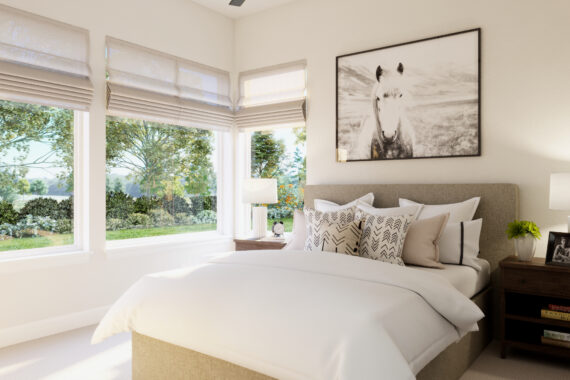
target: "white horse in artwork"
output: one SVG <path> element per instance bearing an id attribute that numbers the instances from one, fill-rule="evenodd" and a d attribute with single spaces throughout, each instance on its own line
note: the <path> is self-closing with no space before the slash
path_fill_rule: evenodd
<path id="1" fill-rule="evenodd" d="M 413 158 L 413 148 L 415 144 L 415 134 L 406 116 L 407 95 L 404 83 L 404 67 L 400 62 L 397 67 L 396 72 L 385 70 L 378 66 L 376 72 L 376 81 L 371 96 L 371 105 L 370 114 L 366 115 L 361 122 L 357 138 L 351 149 L 350 158 L 358 160 L 373 159 Z"/>

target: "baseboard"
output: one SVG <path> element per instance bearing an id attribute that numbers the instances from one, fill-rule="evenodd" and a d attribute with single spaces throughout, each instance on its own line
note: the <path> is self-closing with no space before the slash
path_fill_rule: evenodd
<path id="1" fill-rule="evenodd" d="M 7 328 L 0 330 L 0 348 L 32 340 L 67 331 L 95 324 L 100 321 L 110 307 L 109 305 L 88 310 L 64 315 L 28 323 Z"/>

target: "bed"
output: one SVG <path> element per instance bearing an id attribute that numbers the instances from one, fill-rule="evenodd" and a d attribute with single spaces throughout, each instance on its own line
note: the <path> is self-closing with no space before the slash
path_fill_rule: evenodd
<path id="1" fill-rule="evenodd" d="M 305 188 L 305 204 L 310 207 L 316 198 L 327 199 L 340 203 L 346 203 L 368 192 L 375 193 L 375 207 L 394 207 L 399 197 L 412 199 L 422 203 L 433 204 L 458 202 L 476 196 L 482 196 L 476 216 L 484 219 L 479 256 L 487 263 L 482 275 L 467 268 L 445 268 L 439 275 L 423 268 L 404 268 L 405 272 L 393 265 L 382 265 L 369 259 L 374 265 L 364 266 L 357 260 L 348 261 L 340 255 L 326 255 L 326 271 L 322 261 L 313 263 L 313 269 L 297 268 L 300 253 L 282 254 L 278 252 L 269 252 L 263 257 L 253 253 L 221 259 L 216 265 L 231 269 L 225 276 L 247 269 L 247 276 L 255 279 L 259 285 L 289 281 L 302 284 L 308 280 L 303 272 L 312 271 L 320 278 L 319 284 L 337 288 L 339 302 L 347 302 L 351 297 L 342 297 L 342 290 L 352 286 L 366 286 L 372 293 L 385 290 L 386 282 L 396 288 L 409 288 L 396 291 L 386 304 L 402 302 L 417 308 L 414 313 L 421 316 L 433 326 L 442 326 L 431 313 L 453 324 L 458 334 L 455 338 L 448 327 L 438 349 L 416 355 L 408 363 L 413 372 L 407 373 L 397 364 L 401 357 L 390 357 L 390 350 L 383 348 L 387 341 L 398 341 L 400 337 L 387 327 L 388 337 L 382 337 L 382 331 L 366 331 L 364 344 L 387 353 L 385 359 L 364 361 L 360 358 L 352 358 L 352 368 L 356 362 L 361 366 L 370 365 L 382 374 L 380 378 L 413 378 L 414 374 L 419 379 L 457 379 L 478 355 L 491 339 L 496 311 L 497 298 L 494 285 L 497 281 L 499 260 L 511 254 L 513 248 L 504 235 L 505 224 L 518 217 L 518 187 L 511 184 L 465 184 L 451 185 L 436 184 L 430 185 L 312 185 Z M 265 373 L 274 373 L 280 378 L 308 378 L 294 373 L 280 372 L 262 364 L 248 365 L 248 361 L 236 355 L 211 355 L 213 351 L 205 349 L 200 352 L 185 347 L 174 331 L 164 340 L 151 329 L 137 328 L 136 318 L 151 318 L 134 312 L 129 304 L 114 313 L 132 313 L 122 319 L 123 327 L 106 322 L 107 332 L 100 332 L 101 338 L 115 331 L 133 330 L 133 379 L 270 379 Z M 457 310 L 468 310 L 470 305 L 462 303 L 455 293 L 469 296 L 486 316 L 478 322 L 478 331 L 470 331 L 468 316 L 457 314 Z M 310 358 L 310 350 L 299 358 L 286 359 L 299 361 L 299 366 L 309 366 L 318 360 L 324 360 L 323 368 L 328 365 L 322 357 Z M 414 270 L 424 286 L 415 287 L 398 282 L 409 274 Z M 330 347 L 325 334 L 320 338 L 316 336 L 306 343 Z M 239 317 L 255 319 L 261 311 L 250 305 L 251 314 L 237 313 Z M 449 307 L 439 300 L 443 298 L 458 298 L 455 307 Z M 363 280 L 377 282 L 377 273 L 382 273 L 383 282 L 379 284 L 363 285 Z M 339 332 L 354 316 L 346 312 L 346 319 L 338 326 Z M 158 287 L 171 285 L 159 278 L 152 278 L 146 282 L 161 282 Z M 163 329 L 168 330 L 169 321 L 161 319 L 152 322 L 156 325 L 165 324 Z M 354 378 L 356 372 L 344 377 L 333 371 L 327 373 L 339 378 Z M 214 290 L 208 297 L 224 297 L 223 292 Z M 385 310 L 383 315 L 389 316 L 399 309 L 394 308 Z M 216 288 L 215 283 L 204 282 L 202 288 Z M 428 306 L 416 302 L 420 297 L 431 302 Z M 239 344 L 248 345 L 246 335 L 235 334 L 243 338 Z M 197 325 L 194 315 L 188 314 L 185 318 Z M 162 294 L 176 293 L 177 289 L 173 287 Z M 263 291 L 264 285 L 259 289 L 249 288 L 252 293 Z M 195 328 L 194 335 L 199 341 L 200 330 Z M 278 304 L 273 303 L 267 297 L 267 303 L 278 309 Z M 376 271 L 367 278 L 368 267 Z M 371 300 L 362 295 L 362 301 L 364 305 Z M 287 297 L 287 287 L 282 287 L 283 296 Z M 277 335 L 282 340 L 287 340 L 287 334 Z M 147 297 L 147 290 L 142 290 L 140 297 Z M 181 271 L 179 278 L 187 278 Z M 257 323 L 263 324 L 265 319 L 259 319 Z M 443 294 L 439 299 L 432 294 Z M 405 314 L 395 319 L 406 319 Z M 167 297 L 158 297 L 157 303 Z M 470 276 L 472 280 L 460 281 Z M 418 346 L 425 344 L 418 339 Z M 154 304 L 153 310 L 161 309 Z M 266 295 L 259 293 L 257 299 Z M 141 298 L 140 305 L 147 301 Z M 442 281 L 449 285 L 440 286 Z"/>

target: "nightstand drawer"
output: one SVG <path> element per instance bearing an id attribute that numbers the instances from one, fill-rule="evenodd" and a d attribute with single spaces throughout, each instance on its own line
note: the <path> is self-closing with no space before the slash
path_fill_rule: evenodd
<path id="1" fill-rule="evenodd" d="M 536 270 L 529 270 L 508 268 L 503 271 L 503 285 L 505 289 L 515 290 L 540 294 L 556 296 L 563 296 L 570 294 L 570 284 L 567 273 L 547 272 Z"/>

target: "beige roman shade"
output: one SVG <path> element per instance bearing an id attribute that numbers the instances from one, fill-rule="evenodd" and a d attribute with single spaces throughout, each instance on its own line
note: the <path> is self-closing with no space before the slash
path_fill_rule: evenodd
<path id="1" fill-rule="evenodd" d="M 0 97 L 12 101 L 40 104 L 87 111 L 91 103 L 93 88 L 90 80 L 89 55 L 89 31 L 0 4 Z"/>
<path id="2" fill-rule="evenodd" d="M 223 131 L 231 129 L 235 123 L 230 96 L 230 77 L 228 72 L 173 56 L 107 36 L 106 44 L 107 60 L 107 107 L 110 115 L 143 119 L 169 124 Z"/>
<path id="3" fill-rule="evenodd" d="M 303 126 L 306 118 L 306 63 L 302 61 L 241 73 L 239 80 L 240 97 L 236 114 L 236 125 L 241 130 L 255 130 L 280 127 Z"/>

